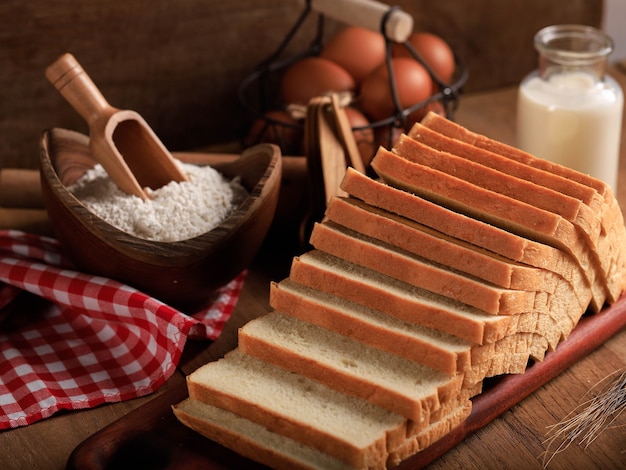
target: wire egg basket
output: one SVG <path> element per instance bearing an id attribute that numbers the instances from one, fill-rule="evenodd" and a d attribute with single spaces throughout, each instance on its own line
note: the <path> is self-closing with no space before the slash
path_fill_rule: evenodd
<path id="1" fill-rule="evenodd" d="M 426 110 L 434 104 L 439 104 L 438 108 L 447 118 L 452 119 L 457 108 L 462 88 L 469 77 L 465 66 L 458 56 L 454 53 L 455 67 L 452 83 L 446 83 L 438 76 L 408 40 L 398 43 L 387 36 L 386 22 L 390 16 L 399 7 L 391 7 L 382 19 L 380 29 L 385 41 L 385 58 L 389 79 L 389 84 L 394 105 L 395 112 L 386 118 L 365 125 L 351 128 L 354 133 L 371 130 L 385 136 L 385 141 L 376 143 L 390 148 L 395 129 L 404 129 L 408 117 L 420 110 Z M 296 62 L 305 58 L 319 55 L 324 45 L 325 14 L 318 13 L 315 34 L 307 49 L 283 59 L 284 52 L 298 31 L 313 12 L 310 0 L 307 0 L 304 9 L 274 52 L 257 66 L 252 73 L 243 80 L 238 89 L 239 102 L 257 127 L 254 132 L 250 132 L 244 143 L 245 147 L 269 140 L 279 145 L 283 153 L 287 155 L 299 154 L 299 149 L 294 143 L 303 130 L 303 123 L 295 119 L 288 121 L 273 117 L 271 111 L 280 109 L 285 110 L 287 105 L 281 102 L 278 90 L 282 72 Z M 392 48 L 398 45 L 405 47 L 412 58 L 420 63 L 428 73 L 437 88 L 436 92 L 424 100 L 404 108 L 400 105 L 393 68 L 391 64 Z"/>

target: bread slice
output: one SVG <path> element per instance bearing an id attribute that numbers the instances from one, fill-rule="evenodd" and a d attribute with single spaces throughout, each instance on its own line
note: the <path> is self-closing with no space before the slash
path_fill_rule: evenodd
<path id="1" fill-rule="evenodd" d="M 470 271 L 488 279 L 493 278 L 508 286 L 513 279 L 518 289 L 533 290 L 537 308 L 553 319 L 554 327 L 546 329 L 547 324 L 542 326 L 547 334 L 552 349 L 561 339 L 567 337 L 589 304 L 589 295 L 585 298 L 573 290 L 570 284 L 560 276 L 548 270 L 519 264 L 450 237 L 444 237 L 433 230 L 407 219 L 376 208 L 354 198 L 347 199 L 335 198 L 328 203 L 326 219 L 320 228 L 329 223 L 347 224 L 351 229 L 371 237 L 382 245 L 399 246 L 400 250 L 433 258 L 453 271 L 458 267 L 460 271 Z M 561 309 L 552 309 L 547 306 L 556 301 L 553 297 L 556 292 L 568 299 L 567 304 L 563 303 Z M 324 237 L 319 242 L 315 229 L 310 241 L 319 249 L 331 251 L 324 243 Z M 342 257 L 349 244 L 339 244 L 338 240 L 332 247 L 335 255 Z M 356 253 L 351 260 L 360 264 L 369 258 Z M 559 327 L 560 335 L 553 329 Z M 493 287 L 485 284 L 485 290 Z M 362 245 L 363 250 L 367 250 L 367 245 Z M 523 281 L 529 281 L 526 286 Z M 478 307 L 482 305 L 472 304 Z"/>
<path id="2" fill-rule="evenodd" d="M 318 250 L 313 250 L 293 259 L 290 277 L 297 282 L 372 308 L 383 311 L 403 320 L 420 324 L 477 344 L 496 341 L 511 332 L 517 321 L 516 316 L 498 315 L 491 315 L 462 303 L 392 278 L 373 270 L 346 261 Z"/>
<path id="3" fill-rule="evenodd" d="M 178 420 L 186 426 L 215 442 L 245 457 L 278 470 L 354 470 L 354 467 L 314 448 L 283 435 L 271 431 L 267 428 L 253 421 L 226 410 L 189 398 L 173 406 L 173 411 Z"/>
<path id="4" fill-rule="evenodd" d="M 502 194 L 555 214 L 559 215 L 581 229 L 581 234 L 587 238 L 590 245 L 595 251 L 601 228 L 601 220 L 599 211 L 602 207 L 598 200 L 598 204 L 594 207 L 595 211 L 578 199 L 544 186 L 539 185 L 530 180 L 522 179 L 501 171 L 466 158 L 469 152 L 463 156 L 456 155 L 453 150 L 458 150 L 458 145 L 448 147 L 442 142 L 436 148 L 423 142 L 420 138 L 427 134 L 429 130 L 417 122 L 411 130 L 409 135 L 404 134 L 400 136 L 392 151 L 408 160 L 455 176 L 480 187 L 497 193 Z"/>
<path id="5" fill-rule="evenodd" d="M 387 461 L 387 468 L 391 468 L 398 465 L 403 461 L 417 454 L 448 434 L 455 428 L 462 424 L 469 416 L 472 410 L 471 401 L 465 401 L 459 404 L 448 413 L 432 423 L 424 430 L 416 435 L 409 437 L 400 445 L 390 451 Z"/>
<path id="6" fill-rule="evenodd" d="M 594 303 L 597 309 L 601 308 L 606 297 L 606 283 L 601 269 L 594 264 L 593 257 L 588 247 L 572 223 L 556 214 L 535 207 L 507 196 L 484 189 L 469 182 L 426 166 L 411 162 L 383 148 L 379 148 L 371 163 L 375 171 L 387 182 L 395 187 L 417 194 L 436 203 L 533 240 L 550 245 L 567 253 L 575 259 L 591 285 Z"/>
<path id="7" fill-rule="evenodd" d="M 580 200 L 557 191 L 511 175 L 443 150 L 438 150 L 417 139 L 429 130 L 417 123 L 410 132 L 413 138 L 403 134 L 392 151 L 411 161 L 459 178 L 474 185 L 531 205 L 557 215 L 572 223 L 588 248 L 591 262 L 600 275 L 604 285 L 606 285 L 606 275 L 609 268 L 602 260 L 608 260 L 608 252 L 603 252 L 607 247 L 600 242 L 602 207 L 598 197 L 598 202 L 593 208 L 585 204 Z"/>
<path id="8" fill-rule="evenodd" d="M 479 144 L 480 140 L 490 140 L 485 137 L 481 137 L 456 123 L 434 113 L 428 113 L 420 123 L 416 123 L 408 132 L 409 136 L 436 149 L 454 154 L 498 171 L 545 187 L 579 200 L 583 203 L 599 213 L 603 210 L 603 197 L 593 188 L 579 183 L 569 178 L 531 166 L 525 163 L 508 158 Z M 498 147 L 489 146 L 492 150 Z"/>
<path id="9" fill-rule="evenodd" d="M 540 334 L 519 332 L 496 342 L 488 357 L 483 362 L 474 362 L 471 368 L 465 371 L 464 380 L 462 387 L 464 389 L 478 385 L 486 378 L 507 374 L 523 374 L 530 360 L 542 361 L 549 348 L 547 339 Z"/>
<path id="10" fill-rule="evenodd" d="M 442 405 L 442 407 L 430 416 L 432 420 L 429 425 L 437 422 L 443 419 L 448 415 L 452 413 L 460 406 L 464 406 L 467 401 L 478 395 L 482 392 L 482 383 L 479 383 L 471 387 L 464 387 L 457 397 L 455 401 L 450 401 Z"/>
<path id="11" fill-rule="evenodd" d="M 326 212 L 326 219 L 424 258 L 504 288 L 535 291 L 548 288 L 553 285 L 554 273 L 519 263 L 461 240 L 452 237 L 419 223 L 373 206 L 355 198 L 342 198 L 336 197 L 329 201 Z"/>
<path id="12" fill-rule="evenodd" d="M 473 132 L 455 123 L 433 113 L 429 113 L 422 121 L 423 125 L 443 135 L 487 151 L 488 154 L 504 157 L 509 162 L 497 162 L 499 170 L 509 172 L 524 172 L 531 180 L 579 199 L 596 211 L 597 204 L 592 201 L 596 196 L 589 192 L 585 193 L 585 189 L 594 191 L 603 202 L 603 208 L 598 211 L 602 216 L 602 231 L 599 246 L 600 259 L 610 267 L 605 270 L 610 301 L 615 301 L 626 287 L 626 255 L 622 248 L 626 243 L 626 233 L 622 212 L 610 186 L 602 181 L 567 167 L 534 156 L 514 147 Z M 529 169 L 537 170 L 529 174 Z M 494 166 L 494 159 L 489 164 Z"/>
<path id="13" fill-rule="evenodd" d="M 387 460 L 375 466 L 357 467 L 345 463 L 312 447 L 275 432 L 251 420 L 226 410 L 195 400 L 188 398 L 172 407 L 174 414 L 181 423 L 211 440 L 245 457 L 278 470 L 353 470 L 358 469 L 381 470 L 395 466 L 437 441 L 463 422 L 471 412 L 471 401 L 465 400 L 449 408 L 441 408 L 442 414 L 425 429 L 415 435 L 408 437 L 388 453 Z"/>
<path id="14" fill-rule="evenodd" d="M 245 353 L 315 380 L 341 392 L 353 395 L 419 423 L 427 423 L 427 417 L 444 403 L 453 399 L 459 393 L 463 376 L 445 374 L 401 357 L 369 346 L 343 335 L 279 312 L 273 312 L 249 322 L 239 330 L 239 349 Z"/>
<path id="15" fill-rule="evenodd" d="M 531 310 L 535 302 L 535 291 L 507 289 L 489 284 L 443 265 L 438 265 L 400 249 L 330 221 L 315 224 L 309 242 L 315 248 L 356 264 L 366 267 L 409 284 L 461 302 L 491 314 L 502 315 L 514 315 Z"/>
<path id="16" fill-rule="evenodd" d="M 371 205 L 419 223 L 452 237 L 474 245 L 514 261 L 552 271 L 566 280 L 571 286 L 572 292 L 579 297 L 579 304 L 589 304 L 591 297 L 591 288 L 580 266 L 566 253 L 551 246 L 528 239 L 495 226 L 456 212 L 412 194 L 368 177 L 348 167 L 342 185 L 344 190 L 352 196 Z"/>
<path id="17" fill-rule="evenodd" d="M 443 372 L 447 374 L 463 373 L 471 369 L 472 385 L 486 376 L 493 374 L 490 361 L 493 356 L 507 350 L 514 352 L 524 351 L 532 357 L 541 360 L 550 346 L 547 338 L 535 338 L 537 332 L 550 331 L 554 327 L 537 322 L 528 321 L 528 325 L 518 324 L 518 331 L 495 342 L 475 345 L 426 327 L 402 321 L 394 317 L 315 289 L 296 283 L 289 277 L 278 283 L 272 283 L 270 291 L 270 305 L 277 310 L 332 330 L 343 335 Z M 481 370 L 483 377 L 476 378 Z"/>
<path id="18" fill-rule="evenodd" d="M 472 356 L 471 351 L 472 343 L 465 341 L 453 336 L 411 322 L 407 322 L 367 306 L 298 283 L 289 277 L 277 283 L 272 281 L 270 288 L 270 306 L 274 309 L 334 331 L 369 345 L 448 374 L 454 374 L 465 371 L 470 365 L 470 360 L 484 361 L 491 350 L 485 349 L 482 354 L 478 349 Z"/>
<path id="19" fill-rule="evenodd" d="M 389 449 L 397 447 L 407 436 L 407 422 L 406 418 L 360 399 L 336 391 L 313 380 L 245 354 L 236 348 L 220 360 L 203 365 L 186 378 L 190 398 L 221 408 L 253 421 L 275 432 L 311 446 L 348 464 L 357 467 L 377 466 L 386 459 Z"/>

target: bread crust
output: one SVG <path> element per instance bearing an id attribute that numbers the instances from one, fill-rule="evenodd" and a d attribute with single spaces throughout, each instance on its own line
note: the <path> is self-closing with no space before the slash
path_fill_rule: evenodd
<path id="1" fill-rule="evenodd" d="M 245 424 L 251 428 L 251 432 L 247 433 L 242 432 L 241 426 L 233 427 L 233 419 L 238 420 L 244 419 L 236 415 L 219 420 L 224 413 L 220 412 L 216 419 L 208 419 L 193 408 L 199 405 L 195 400 L 187 399 L 172 407 L 174 414 L 180 422 L 209 439 L 243 456 L 252 460 L 279 470 L 349 470 L 355 468 L 328 456 L 319 456 L 308 449 L 303 449 L 300 444 L 264 428 L 258 427 L 253 423 Z M 200 402 L 201 407 L 207 406 Z M 273 434 L 267 439 L 267 434 Z"/>
<path id="2" fill-rule="evenodd" d="M 364 313 L 358 306 L 355 311 L 344 303 L 339 305 L 331 300 L 335 296 L 298 284 L 290 277 L 278 283 L 272 282 L 270 286 L 270 306 L 274 309 L 338 332 L 369 345 L 401 356 L 445 373 L 452 374 L 466 370 L 470 365 L 470 353 L 471 343 L 449 336 L 439 335 L 420 326 L 408 326 L 390 315 L 390 322 L 380 317 L 389 315 L 368 308 Z"/>
<path id="3" fill-rule="evenodd" d="M 387 460 L 387 467 L 391 468 L 398 465 L 403 461 L 425 449 L 432 444 L 442 438 L 464 422 L 470 414 L 472 407 L 470 401 L 463 401 L 445 415 L 432 423 L 426 428 L 420 432 L 407 438 L 403 443 L 391 451 Z"/>
<path id="4" fill-rule="evenodd" d="M 398 415 L 380 411 L 375 407 L 356 406 L 352 409 L 356 420 L 357 413 L 378 415 L 381 420 L 377 437 L 370 440 L 363 446 L 329 427 L 323 428 L 311 424 L 311 417 L 306 409 L 298 409 L 299 413 L 286 412 L 285 401 L 276 397 L 283 386 L 293 386 L 311 400 L 321 400 L 320 392 L 328 401 L 337 393 L 319 384 L 276 367 L 246 355 L 236 348 L 220 360 L 203 365 L 187 377 L 187 385 L 190 398 L 218 407 L 252 420 L 272 431 L 292 438 L 317 449 L 353 466 L 360 467 L 375 465 L 386 457 L 388 447 L 393 447 L 403 440 L 406 435 L 406 420 Z M 248 380 L 248 386 L 254 388 L 254 393 L 247 391 L 240 387 L 225 386 L 226 382 Z M 278 377 L 280 382 L 270 390 L 255 382 L 256 377 L 272 382 L 274 377 Z M 244 372 L 254 370 L 252 378 L 244 377 Z M 239 365 L 253 362 L 250 368 Z M 287 381 L 283 385 L 283 378 Z"/>
<path id="5" fill-rule="evenodd" d="M 602 181 L 572 169 L 529 154 L 519 149 L 471 131 L 434 113 L 428 113 L 421 123 L 424 127 L 441 135 L 486 152 L 470 152 L 466 157 L 488 159 L 488 165 L 501 171 L 527 179 L 581 200 L 594 212 L 600 214 L 602 228 L 598 242 L 598 258 L 602 265 L 607 282 L 608 298 L 610 302 L 616 301 L 626 285 L 626 258 L 621 247 L 626 244 L 626 231 L 622 212 L 610 186 Z"/>
<path id="6" fill-rule="evenodd" d="M 239 330 L 239 348 L 245 353 L 325 384 L 334 389 L 361 398 L 419 423 L 426 423 L 429 415 L 440 408 L 442 404 L 456 397 L 460 391 L 463 378 L 462 374 L 447 375 L 437 371 L 421 367 L 382 351 L 342 338 L 339 333 L 324 334 L 322 328 L 308 326 L 304 321 L 289 321 L 288 315 L 274 312 L 250 322 Z M 386 383 L 382 377 L 374 377 L 366 372 L 367 366 L 364 361 L 375 361 L 382 368 L 390 368 L 399 378 L 397 386 L 393 386 L 391 381 Z M 342 358 L 342 364 L 322 358 L 326 355 L 314 352 L 335 349 Z M 306 340 L 284 340 L 285 324 L 294 326 L 289 336 L 306 334 Z M 309 348 L 296 347 L 294 343 L 312 344 Z M 331 341 L 319 340 L 320 336 L 335 338 Z"/>
<path id="7" fill-rule="evenodd" d="M 332 222 L 327 221 L 322 223 L 316 223 L 310 238 L 311 245 L 320 250 L 356 264 L 364 266 L 404 282 L 459 301 L 491 314 L 498 315 L 515 315 L 532 309 L 535 303 L 535 292 L 530 290 L 518 290 L 501 288 L 464 275 L 445 266 L 438 266 L 396 249 L 392 246 L 379 243 L 362 235 L 358 232 L 343 228 Z"/>
<path id="8" fill-rule="evenodd" d="M 606 298 L 606 282 L 602 270 L 596 265 L 589 249 L 580 236 L 579 232 L 572 223 L 558 215 L 501 194 L 481 188 L 464 180 L 423 165 L 411 162 L 383 148 L 379 148 L 371 163 L 373 168 L 388 184 L 419 195 L 436 203 L 528 238 L 550 245 L 567 253 L 574 258 L 591 285 L 596 310 L 602 307 Z"/>
<path id="9" fill-rule="evenodd" d="M 568 280 L 576 289 L 589 290 L 590 286 L 579 265 L 567 254 L 551 246 L 525 238 L 484 222 L 450 210 L 419 197 L 370 178 L 348 167 L 342 186 L 347 193 L 373 206 L 401 216 L 453 237 L 520 263 L 553 271 Z"/>
<path id="10" fill-rule="evenodd" d="M 466 242 L 449 236 L 424 225 L 365 203 L 355 198 L 343 198 L 335 197 L 329 203 L 326 211 L 325 218 L 338 224 L 440 264 L 468 274 L 504 288 L 528 290 L 537 290 L 550 284 L 545 277 L 545 271 L 532 268 Z"/>

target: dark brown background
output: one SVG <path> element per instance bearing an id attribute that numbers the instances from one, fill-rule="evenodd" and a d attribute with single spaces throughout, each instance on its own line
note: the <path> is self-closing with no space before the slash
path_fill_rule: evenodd
<path id="1" fill-rule="evenodd" d="M 43 128 L 62 127 L 87 132 L 84 122 L 64 101 L 44 77 L 44 68 L 63 53 L 72 51 L 113 106 L 139 111 L 171 150 L 183 150 L 239 139 L 247 124 L 237 99 L 237 87 L 258 62 L 273 51 L 302 10 L 305 2 L 296 0 L 243 0 L 232 2 L 217 0 L 125 0 L 121 2 L 102 0 L 79 2 L 68 0 L 4 0 L 0 7 L 0 167 L 37 168 L 40 137 Z M 416 29 L 427 30 L 444 36 L 468 66 L 470 75 L 466 91 L 484 90 L 515 83 L 535 67 L 536 57 L 531 43 L 534 33 L 544 25 L 571 22 L 600 26 L 602 15 L 602 0 L 436 0 L 400 0 L 389 4 L 397 4 L 414 16 Z M 291 51 L 303 50 L 312 39 L 315 28 L 314 16 L 310 16 L 292 44 Z M 342 25 L 328 21 L 326 30 L 327 36 Z"/>

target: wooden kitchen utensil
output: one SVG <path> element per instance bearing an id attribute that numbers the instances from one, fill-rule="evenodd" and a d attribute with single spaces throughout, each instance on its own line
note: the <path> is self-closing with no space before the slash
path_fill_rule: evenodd
<path id="1" fill-rule="evenodd" d="M 341 105 L 339 95 L 335 93 L 331 94 L 332 113 L 334 116 L 335 124 L 338 136 L 342 143 L 347 160 L 347 164 L 362 173 L 365 173 L 365 167 L 347 115 L 343 106 Z"/>
<path id="2" fill-rule="evenodd" d="M 180 182 L 187 180 L 169 152 L 143 118 L 136 111 L 116 109 L 109 104 L 72 54 L 66 53 L 59 58 L 46 69 L 46 77 L 72 106 L 86 121 L 89 127 L 91 154 L 104 168 L 115 183 L 125 192 L 147 199 L 147 195 L 143 188 L 148 187 L 156 189 L 172 181 Z"/>
<path id="3" fill-rule="evenodd" d="M 51 225 L 65 252 L 79 271 L 111 278 L 135 287 L 190 314 L 210 301 L 215 290 L 228 282 L 249 266 L 266 236 L 274 217 L 281 182 L 282 160 L 279 147 L 269 144 L 261 144 L 248 148 L 240 155 L 218 158 L 202 153 L 175 153 L 176 158 L 182 162 L 201 165 L 208 164 L 230 179 L 237 177 L 250 194 L 216 228 L 190 239 L 170 242 L 145 240 L 120 230 L 96 215 L 88 209 L 68 190 L 68 186 L 96 163 L 91 155 L 88 136 L 73 131 L 62 129 L 52 129 L 43 133 L 41 144 L 40 164 L 42 177 L 41 190 Z"/>
<path id="4" fill-rule="evenodd" d="M 387 4 L 374 0 L 311 0 L 310 5 L 313 10 L 335 19 L 349 24 L 356 25 L 378 32 L 382 30 L 387 38 L 400 43 L 404 42 L 413 31 L 413 16 L 397 8 L 392 7 Z"/>

